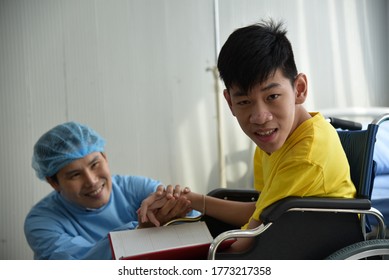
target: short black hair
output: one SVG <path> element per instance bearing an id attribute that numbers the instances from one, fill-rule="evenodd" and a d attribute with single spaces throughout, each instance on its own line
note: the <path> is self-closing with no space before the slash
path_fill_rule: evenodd
<path id="1" fill-rule="evenodd" d="M 218 68 L 220 76 L 228 90 L 233 86 L 237 86 L 247 93 L 252 87 L 265 81 L 280 68 L 286 78 L 290 79 L 292 85 L 298 73 L 293 54 L 292 46 L 286 35 L 287 31 L 283 27 L 283 22 L 276 23 L 272 19 L 237 29 L 230 35 L 221 50 L 218 59 Z"/>

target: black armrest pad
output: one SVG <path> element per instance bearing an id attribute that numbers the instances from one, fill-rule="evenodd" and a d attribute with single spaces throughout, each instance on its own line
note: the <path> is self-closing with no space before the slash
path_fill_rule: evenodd
<path id="1" fill-rule="evenodd" d="M 258 199 L 259 195 L 258 191 L 251 189 L 235 189 L 221 188 L 217 188 L 212 190 L 206 195 L 210 196 L 223 199 L 230 200 L 248 202 L 254 202 Z"/>
<path id="2" fill-rule="evenodd" d="M 370 200 L 366 199 L 327 198 L 323 197 L 287 197 L 273 204 L 268 207 L 262 212 L 260 217 L 261 221 L 265 223 L 272 222 L 276 220 L 284 213 L 293 208 L 309 208 L 332 209 L 351 209 L 366 210 L 370 209 L 371 205 Z"/>

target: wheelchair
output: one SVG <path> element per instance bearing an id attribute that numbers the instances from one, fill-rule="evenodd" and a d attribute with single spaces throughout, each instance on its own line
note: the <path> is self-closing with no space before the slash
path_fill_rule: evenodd
<path id="1" fill-rule="evenodd" d="M 351 178 L 357 190 L 357 195 L 355 199 L 307 197 L 288 197 L 275 203 L 264 210 L 260 217 L 263 224 L 254 229 L 242 230 L 208 216 L 202 218 L 207 224 L 214 239 L 210 246 L 208 253 L 208 260 L 221 259 L 225 260 L 250 259 L 300 260 L 313 259 L 366 259 L 373 258 L 384 259 L 389 256 L 389 240 L 385 239 L 385 233 L 386 227 L 383 215 L 376 209 L 371 206 L 371 194 L 373 186 L 375 170 L 375 164 L 373 156 L 376 134 L 382 122 L 389 120 L 389 114 L 384 114 L 374 120 L 364 130 L 359 123 L 333 118 L 326 119 L 336 128 L 350 165 Z M 243 201 L 256 201 L 260 194 L 254 190 L 247 190 L 219 188 L 211 191 L 207 195 L 223 199 Z M 247 251 L 240 253 L 225 253 L 218 251 L 218 247 L 227 239 L 250 237 L 254 238 L 254 245 Z M 377 235 L 372 240 L 367 240 L 369 226 L 365 215 L 373 216 L 377 221 Z"/>

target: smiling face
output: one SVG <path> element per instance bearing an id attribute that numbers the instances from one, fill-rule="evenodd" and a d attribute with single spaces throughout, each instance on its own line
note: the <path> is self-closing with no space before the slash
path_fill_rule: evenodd
<path id="1" fill-rule="evenodd" d="M 224 95 L 234 116 L 236 117 L 242 129 L 256 144 L 262 150 L 270 154 L 282 147 L 286 140 L 291 134 L 301 123 L 310 118 L 309 114 L 301 105 L 305 101 L 307 94 L 307 82 L 305 74 L 299 74 L 292 85 L 289 79 L 283 76 L 281 70 L 277 70 L 274 75 L 269 77 L 265 82 L 256 85 L 248 92 L 243 92 L 236 86 L 224 91 Z"/>
<path id="2" fill-rule="evenodd" d="M 51 178 L 46 178 L 50 184 L 56 191 L 60 192 L 63 197 L 72 202 L 86 208 L 97 209 L 108 203 L 112 188 L 112 184 L 110 172 L 107 160 L 105 154 L 98 152 L 94 152 L 80 159 L 74 161 L 62 168 L 56 175 L 56 181 Z"/>

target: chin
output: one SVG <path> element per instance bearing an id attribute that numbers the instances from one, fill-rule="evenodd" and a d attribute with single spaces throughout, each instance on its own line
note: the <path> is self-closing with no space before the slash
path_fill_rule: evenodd
<path id="1" fill-rule="evenodd" d="M 106 202 L 102 203 L 97 203 L 86 207 L 86 208 L 93 209 L 98 209 L 106 205 L 108 203 Z"/>
<path id="2" fill-rule="evenodd" d="M 277 145 L 273 145 L 269 146 L 269 145 L 265 147 L 262 146 L 262 147 L 258 145 L 259 148 L 268 154 L 271 154 L 275 152 L 281 148 L 283 146 L 281 145 L 282 146 Z"/>
<path id="3" fill-rule="evenodd" d="M 109 200 L 109 195 L 105 195 L 103 196 L 97 200 L 91 201 L 89 201 L 87 208 L 94 209 L 98 209 L 108 204 Z"/>

